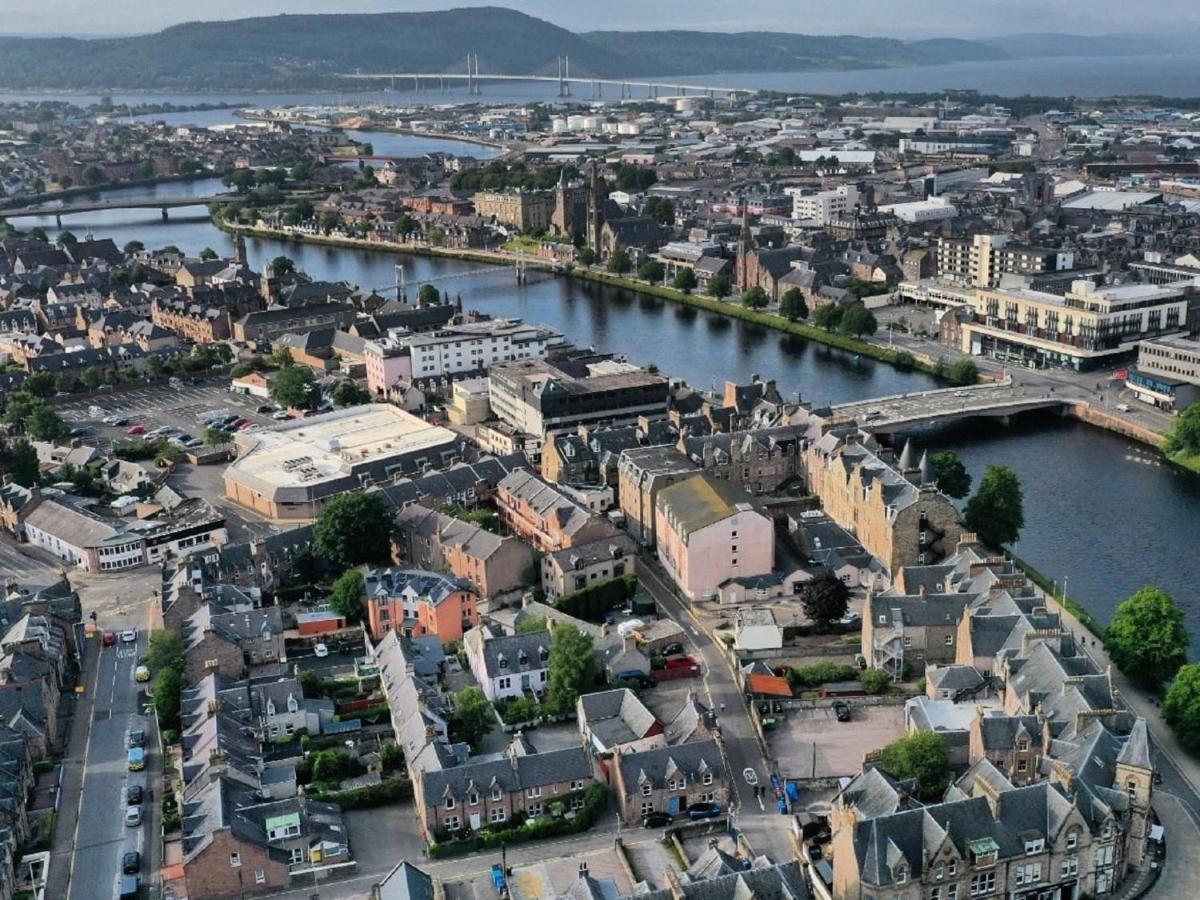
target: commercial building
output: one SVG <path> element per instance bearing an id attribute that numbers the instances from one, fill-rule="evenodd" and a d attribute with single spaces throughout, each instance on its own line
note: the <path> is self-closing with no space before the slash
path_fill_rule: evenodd
<path id="1" fill-rule="evenodd" d="M 463 634 L 479 624 L 478 595 L 467 580 L 450 578 L 435 572 L 417 569 L 387 569 L 369 571 L 365 578 L 365 591 L 369 625 L 373 640 L 379 641 L 390 631 L 396 631 L 405 637 L 435 636 L 443 643 L 462 640 Z"/>
<path id="2" fill-rule="evenodd" d="M 501 420 L 526 434 L 542 437 L 551 432 L 574 430 L 581 424 L 632 422 L 643 416 L 652 419 L 666 418 L 669 385 L 665 377 L 612 357 L 588 355 L 535 359 L 498 364 L 489 371 L 490 399 L 493 411 Z"/>
<path id="3" fill-rule="evenodd" d="M 556 193 L 551 190 L 526 190 L 517 189 L 504 191 L 481 191 L 474 194 L 473 200 L 476 214 L 482 219 L 511 226 L 522 232 L 542 232 L 550 229 L 556 210 Z"/>
<path id="4" fill-rule="evenodd" d="M 379 340 L 366 342 L 364 352 L 368 389 L 379 396 L 399 380 L 410 381 L 483 371 L 500 362 L 545 357 L 550 349 L 563 344 L 562 334 L 545 326 L 524 324 L 520 319 L 488 320 L 446 326 L 435 331 L 418 333 L 394 332 Z"/>
<path id="5" fill-rule="evenodd" d="M 1008 234 L 977 234 L 968 239 L 939 239 L 937 249 L 937 275 L 941 278 L 981 287 L 994 287 L 1000 284 L 1001 276 L 1006 274 L 1031 275 L 1071 269 L 1075 263 L 1072 251 L 1050 248 L 1040 248 L 1010 242 Z"/>
<path id="6" fill-rule="evenodd" d="M 971 299 L 970 314 L 950 338 L 962 352 L 995 358 L 1030 367 L 1058 366 L 1084 371 L 1114 363 L 1133 352 L 1139 341 L 1185 334 L 1188 302 L 1184 287 L 1131 284 L 1098 286 L 1083 279 L 1074 281 L 1065 296 L 1026 289 L 979 289 Z"/>
<path id="7" fill-rule="evenodd" d="M 799 188 L 787 188 L 784 192 L 792 196 L 792 218 L 802 220 L 811 221 L 821 226 L 826 226 L 834 219 L 848 212 L 852 212 L 861 199 L 859 187 L 853 184 L 843 184 L 833 189 L 821 191 Z"/>
<path id="8" fill-rule="evenodd" d="M 330 498 L 343 492 L 394 481 L 398 477 L 446 466 L 459 455 L 459 439 L 453 432 L 426 422 L 389 404 L 368 404 L 292 421 L 271 429 L 237 436 L 238 457 L 224 472 L 226 497 L 271 519 L 314 519 Z"/>
<path id="9" fill-rule="evenodd" d="M 660 490 L 656 503 L 656 530 L 658 558 L 684 595 L 693 600 L 705 599 L 715 595 L 720 585 L 731 578 L 770 574 L 774 565 L 774 530 L 772 522 L 739 487 L 706 472 Z"/>
<path id="10" fill-rule="evenodd" d="M 1181 337 L 1168 337 L 1147 340 L 1140 343 L 1136 368 L 1129 373 L 1126 385 L 1138 399 L 1167 410 L 1181 410 L 1192 404 L 1200 401 L 1200 341 Z"/>

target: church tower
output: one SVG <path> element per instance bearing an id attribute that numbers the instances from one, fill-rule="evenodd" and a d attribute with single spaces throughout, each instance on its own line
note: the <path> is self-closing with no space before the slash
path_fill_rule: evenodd
<path id="1" fill-rule="evenodd" d="M 752 239 L 748 215 L 748 203 L 743 199 L 741 209 L 742 217 L 737 249 L 737 257 L 735 263 L 735 287 L 743 292 L 751 286 L 749 269 L 750 263 L 750 253 L 752 246 Z"/>
<path id="2" fill-rule="evenodd" d="M 604 222 L 603 212 L 605 198 L 599 168 L 599 161 L 592 161 L 588 191 L 587 231 L 586 236 L 587 244 L 599 257 L 600 251 L 601 236 Z"/>

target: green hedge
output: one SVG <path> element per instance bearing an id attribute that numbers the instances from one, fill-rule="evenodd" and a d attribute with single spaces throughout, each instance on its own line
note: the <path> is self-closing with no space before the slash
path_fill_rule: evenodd
<path id="1" fill-rule="evenodd" d="M 558 609 L 580 619 L 594 619 L 622 605 L 636 593 L 638 582 L 636 574 L 629 573 L 615 579 L 594 585 L 560 596 L 553 605 Z"/>
<path id="2" fill-rule="evenodd" d="M 547 805 L 560 805 L 568 809 L 571 799 L 582 796 L 585 805 L 571 818 L 553 817 L 532 819 L 515 826 L 505 822 L 508 827 L 497 829 L 484 828 L 461 839 L 454 839 L 452 833 L 438 832 L 437 841 L 428 847 L 430 859 L 450 857 L 532 840 L 575 834 L 590 829 L 597 816 L 607 807 L 608 789 L 604 784 L 595 784 L 585 789 L 569 793 L 556 798 Z"/>
<path id="3" fill-rule="evenodd" d="M 372 785 L 336 794 L 328 794 L 318 791 L 309 795 L 315 800 L 334 804 L 343 810 L 363 809 L 372 808 L 413 798 L 413 789 L 411 780 L 406 778 L 395 778 L 382 781 L 379 785 Z"/>
<path id="4" fill-rule="evenodd" d="M 825 662 L 821 662 L 812 665 L 792 668 L 787 672 L 786 677 L 788 681 L 793 687 L 798 686 L 812 688 L 826 683 L 844 681 L 854 681 L 859 679 L 861 671 L 855 666 Z"/>

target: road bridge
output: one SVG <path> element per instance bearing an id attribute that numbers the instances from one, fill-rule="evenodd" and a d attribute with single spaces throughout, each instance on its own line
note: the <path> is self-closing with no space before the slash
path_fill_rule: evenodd
<path id="1" fill-rule="evenodd" d="M 31 206 L 0 209 L 0 217 L 12 219 L 47 216 L 55 216 L 57 224 L 61 227 L 61 217 L 88 212 L 129 209 L 160 209 L 164 220 L 168 218 L 168 209 L 227 202 L 237 199 L 239 195 L 226 193 L 201 197 L 185 197 L 159 198 L 147 197 L 93 201 L 70 202 L 53 205 Z"/>
<path id="2" fill-rule="evenodd" d="M 1053 394 L 1030 390 L 1009 380 L 1002 382 L 959 388 L 938 389 L 841 404 L 831 407 L 836 421 L 855 420 L 862 428 L 875 433 L 890 434 L 923 426 L 976 417 L 1005 418 L 1025 412 L 1046 409 L 1060 409 L 1073 401 Z"/>
<path id="3" fill-rule="evenodd" d="M 568 97 L 573 95 L 573 88 L 579 85 L 589 85 L 592 99 L 602 99 L 604 87 L 619 88 L 621 99 L 632 98 L 635 89 L 645 90 L 647 99 L 657 98 L 661 92 L 677 96 L 686 96 L 689 91 L 694 95 L 713 97 L 720 95 L 732 99 L 753 96 L 757 91 L 750 88 L 707 85 L 615 77 L 570 76 L 569 57 L 558 57 L 558 75 L 517 75 L 479 72 L 477 55 L 468 55 L 466 72 L 418 73 L 344 73 L 336 77 L 356 80 L 387 81 L 392 89 L 410 82 L 416 91 L 425 90 L 434 85 L 440 90 L 445 90 L 449 84 L 465 82 L 470 94 L 481 94 L 481 82 L 545 82 L 558 84 L 559 96 Z"/>

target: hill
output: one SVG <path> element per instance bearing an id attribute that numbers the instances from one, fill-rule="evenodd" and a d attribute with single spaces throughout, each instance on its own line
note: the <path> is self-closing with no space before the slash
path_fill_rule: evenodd
<path id="1" fill-rule="evenodd" d="M 1012 58 L 1010 53 L 1000 46 L 978 41 L 949 38 L 937 38 L 909 42 L 910 48 L 942 62 L 1000 60 Z"/>
<path id="2" fill-rule="evenodd" d="M 1087 57 L 1174 54 L 1195 54 L 1195 39 L 1182 37 L 1139 34 L 1077 35 L 1057 33 L 1011 34 L 994 38 L 980 39 L 985 43 L 1000 49 L 1013 58 L 1060 57 Z"/>

